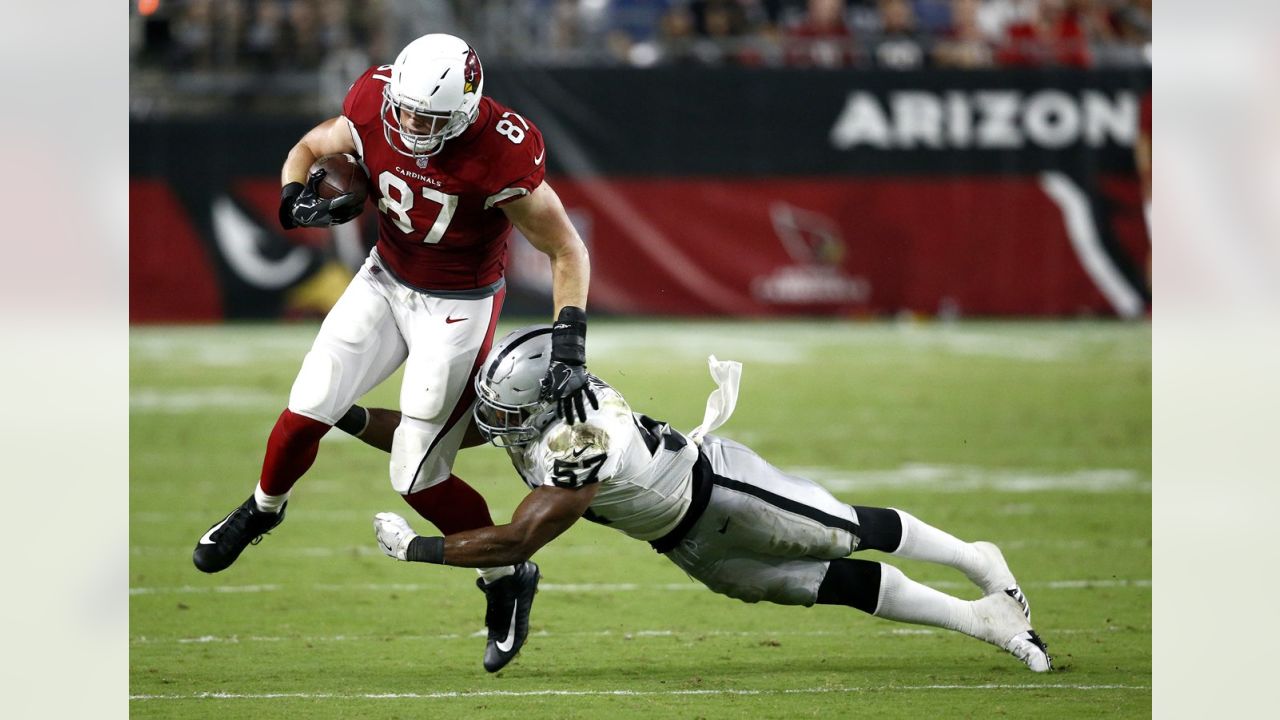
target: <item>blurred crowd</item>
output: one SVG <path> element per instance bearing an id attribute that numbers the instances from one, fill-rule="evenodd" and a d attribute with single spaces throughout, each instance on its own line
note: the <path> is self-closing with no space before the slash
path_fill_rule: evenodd
<path id="1" fill-rule="evenodd" d="M 390 62 L 400 47 L 422 33 L 437 31 L 456 33 L 471 42 L 485 59 L 548 65 L 629 65 L 692 64 L 749 66 L 872 67 L 895 69 L 946 68 L 1135 66 L 1149 61 L 1151 0 L 268 0 L 138 0 L 132 4 L 132 52 L 135 68 L 191 71 L 314 72 L 330 67 L 357 68 L 375 61 Z"/>
<path id="2" fill-rule="evenodd" d="M 1090 67 L 1141 64 L 1151 36 L 1151 0 L 612 0 L 606 35 L 607 55 L 617 61 L 641 66 L 664 62 L 765 66 L 872 67 L 903 70 L 937 67 L 970 68 L 1045 66 Z M 556 5 L 580 6 L 585 3 L 563 0 Z"/>
<path id="3" fill-rule="evenodd" d="M 333 55 L 346 52 L 383 53 L 382 17 L 376 3 L 364 3 L 347 0 L 140 0 L 135 4 L 131 40 L 134 64 L 176 70 L 316 71 Z"/>

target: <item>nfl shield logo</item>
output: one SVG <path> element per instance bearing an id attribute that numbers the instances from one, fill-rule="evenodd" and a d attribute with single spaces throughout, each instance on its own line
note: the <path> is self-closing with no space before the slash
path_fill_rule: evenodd
<path id="1" fill-rule="evenodd" d="M 427 157 L 418 157 L 416 160 L 416 165 L 420 168 L 427 168 L 429 160 Z"/>

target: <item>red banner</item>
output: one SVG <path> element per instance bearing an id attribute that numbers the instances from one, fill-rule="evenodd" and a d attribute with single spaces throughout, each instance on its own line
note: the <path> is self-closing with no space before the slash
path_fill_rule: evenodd
<path id="1" fill-rule="evenodd" d="M 1066 177 L 1047 174 L 1014 178 L 841 178 L 746 180 L 554 180 L 554 185 L 592 251 L 592 306 L 613 311 L 684 315 L 884 314 L 905 310 L 928 314 L 1025 315 L 1115 314 L 1146 306 L 1114 268 L 1115 248 L 1104 248 L 1107 238 L 1129 257 L 1144 257 L 1147 244 L 1135 182 L 1109 182 L 1107 209 L 1103 213 Z M 521 285 L 549 287 L 548 265 L 521 241 L 513 247 L 511 275 Z"/>
<path id="2" fill-rule="evenodd" d="M 752 180 L 674 179 L 576 181 L 561 177 L 551 180 L 592 253 L 592 309 L 635 314 L 763 316 L 804 314 L 877 315 L 904 311 L 932 315 L 1135 315 L 1147 306 L 1123 277 L 1148 250 L 1137 185 L 1129 176 L 1107 180 L 1091 195 L 1058 173 L 1012 178 L 840 178 Z M 296 258 L 297 277 L 267 275 L 268 260 L 248 260 L 255 246 L 286 257 L 296 253 L 331 256 L 329 231 L 282 234 L 274 226 L 275 182 L 238 180 L 233 193 L 247 209 L 238 224 L 212 223 L 205 238 L 163 181 L 134 180 L 131 184 L 131 319 L 136 322 L 210 321 L 224 317 L 224 286 L 215 268 L 277 283 L 293 297 L 310 285 L 331 288 L 311 303 L 320 315 L 341 291 L 342 282 L 320 271 L 337 273 L 335 262 Z M 549 262 L 516 234 L 507 273 L 513 290 L 550 306 Z M 236 240 L 230 234 L 258 233 L 260 241 Z M 359 250 L 347 264 L 359 263 Z M 546 310 L 516 307 L 515 312 Z"/>
<path id="3" fill-rule="evenodd" d="M 212 261 L 196 227 L 165 181 L 133 179 L 130 184 L 130 322 L 208 322 L 221 320 L 224 316 L 220 289 Z"/>

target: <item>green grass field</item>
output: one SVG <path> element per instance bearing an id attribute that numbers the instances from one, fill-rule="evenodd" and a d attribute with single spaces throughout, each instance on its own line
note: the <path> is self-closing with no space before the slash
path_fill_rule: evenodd
<path id="1" fill-rule="evenodd" d="M 641 542 L 584 521 L 537 555 L 544 575 L 525 651 L 493 677 L 481 669 L 483 599 L 471 570 L 395 563 L 375 546 L 370 517 L 382 509 L 414 516 L 388 485 L 386 456 L 335 431 L 322 443 L 319 461 L 294 489 L 286 522 L 225 572 L 209 577 L 193 569 L 189 555 L 199 535 L 253 491 L 266 438 L 316 328 L 311 325 L 133 329 L 131 336 L 131 428 L 130 705 L 136 718 L 752 717 L 1142 717 L 1151 715 L 1151 337 L 1149 325 L 1087 322 L 930 324 L 649 322 L 594 321 L 588 346 L 591 369 L 624 392 L 635 408 L 687 430 L 698 423 L 711 385 L 704 357 L 741 360 L 745 366 L 738 411 L 720 433 L 749 444 L 777 466 L 815 478 L 848 503 L 898 506 L 965 539 L 988 539 L 1000 544 L 1032 603 L 1035 622 L 1060 670 L 1039 676 L 993 647 L 953 633 L 891 623 L 846 608 L 751 605 L 711 594 Z M 525 490 L 500 450 L 484 447 L 462 452 L 456 471 L 486 495 L 498 523 L 507 519 Z M 978 594 L 959 573 L 938 566 L 894 560 L 909 576 L 965 598 Z M 396 407 L 398 376 L 371 393 L 365 403 Z"/>

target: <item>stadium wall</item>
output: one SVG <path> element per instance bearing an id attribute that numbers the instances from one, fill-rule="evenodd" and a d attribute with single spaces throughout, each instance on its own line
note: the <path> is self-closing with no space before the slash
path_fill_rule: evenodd
<path id="1" fill-rule="evenodd" d="M 689 68 L 631 69 L 490 68 L 486 90 L 538 124 L 547 139 L 549 177 L 592 252 L 592 312 L 731 316 L 924 314 L 1001 316 L 1140 315 L 1150 307 L 1142 269 L 1150 248 L 1131 148 L 1137 131 L 1139 99 L 1150 85 L 1150 73 L 1081 71 L 893 72 Z M 320 117 L 234 117 L 131 121 L 131 321 L 180 322 L 321 315 L 334 301 L 373 240 L 373 211 L 341 228 L 282 233 L 275 222 L 279 164 L 294 141 Z M 543 313 L 549 305 L 549 266 L 515 233 L 508 265 L 508 313 Z"/>

